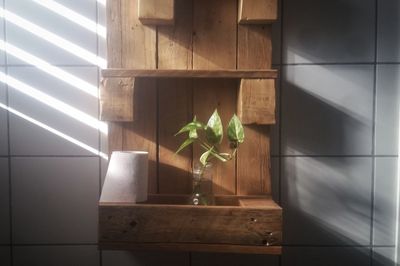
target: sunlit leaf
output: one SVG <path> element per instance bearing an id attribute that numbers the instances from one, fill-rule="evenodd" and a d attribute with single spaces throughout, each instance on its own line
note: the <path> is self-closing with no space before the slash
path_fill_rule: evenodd
<path id="1" fill-rule="evenodd" d="M 212 144 L 217 144 L 221 143 L 223 136 L 223 129 L 222 122 L 217 110 L 214 111 L 207 124 L 206 133 L 206 135 L 207 141 Z"/>
<path id="2" fill-rule="evenodd" d="M 192 139 L 197 139 L 198 137 L 197 130 L 195 129 L 191 130 L 189 132 L 189 138 Z"/>
<path id="3" fill-rule="evenodd" d="M 201 155 L 200 160 L 200 161 L 204 166 L 207 165 L 208 159 L 212 152 L 212 148 L 208 150 Z"/>
<path id="4" fill-rule="evenodd" d="M 196 140 L 194 139 L 186 139 L 181 145 L 176 152 L 177 153 L 178 153 L 185 148 L 191 144 Z"/>
<path id="5" fill-rule="evenodd" d="M 228 125 L 228 140 L 232 142 L 243 143 L 244 139 L 244 130 L 240 120 L 239 119 L 236 115 L 233 115 Z"/>

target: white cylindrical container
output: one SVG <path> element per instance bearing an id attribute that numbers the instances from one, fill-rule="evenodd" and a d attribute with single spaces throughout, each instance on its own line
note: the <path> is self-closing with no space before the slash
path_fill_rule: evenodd
<path id="1" fill-rule="evenodd" d="M 114 151 L 111 156 L 100 199 L 101 202 L 124 202 L 133 203 L 146 201 L 148 197 L 148 152 L 144 151 Z"/>

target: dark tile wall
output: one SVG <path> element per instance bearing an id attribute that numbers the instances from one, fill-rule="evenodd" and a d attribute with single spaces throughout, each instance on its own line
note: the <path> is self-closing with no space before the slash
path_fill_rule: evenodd
<path id="1" fill-rule="evenodd" d="M 103 265 L 183 265 L 270 265 L 274 266 L 313 265 L 394 265 L 396 213 L 400 93 L 400 3 L 396 0 L 280 0 L 280 20 L 273 27 L 274 40 L 273 63 L 281 72 L 278 86 L 278 123 L 273 129 L 273 196 L 284 207 L 284 251 L 282 256 L 187 253 L 97 251 L 97 201 L 107 162 L 98 153 L 106 151 L 106 137 L 96 120 L 98 113 L 97 97 L 98 71 L 105 57 L 106 43 L 101 31 L 105 23 L 104 0 L 57 0 L 58 5 L 41 5 L 39 1 L 17 0 L 0 0 L 0 5 L 8 11 L 6 19 L 0 20 L 0 42 L 7 41 L 7 46 L 0 45 L 0 265 L 48 266 Z"/>

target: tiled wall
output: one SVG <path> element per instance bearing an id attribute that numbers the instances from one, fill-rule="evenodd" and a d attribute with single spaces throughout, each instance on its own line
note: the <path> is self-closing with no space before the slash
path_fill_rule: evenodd
<path id="1" fill-rule="evenodd" d="M 85 266 L 138 265 L 233 265 L 311 266 L 330 265 L 394 265 L 396 177 L 397 171 L 400 81 L 400 2 L 396 0 L 339 0 L 331 1 L 309 0 L 281 0 L 281 21 L 274 26 L 274 65 L 281 70 L 279 105 L 279 122 L 274 131 L 273 155 L 274 195 L 284 208 L 284 253 L 282 257 L 254 255 L 167 253 L 104 251 L 97 251 L 97 202 L 105 161 L 95 154 L 104 146 L 104 135 L 86 120 L 80 121 L 74 111 L 85 112 L 89 118 L 98 116 L 97 98 L 93 93 L 99 79 L 96 55 L 105 58 L 105 40 L 93 32 L 96 22 L 104 26 L 105 16 L 103 0 L 57 0 L 58 5 L 41 6 L 36 0 L 2 0 L 0 5 L 8 11 L 0 24 L 0 41 L 5 40 L 7 53 L 3 52 L 4 44 L 0 47 L 0 265 Z"/>

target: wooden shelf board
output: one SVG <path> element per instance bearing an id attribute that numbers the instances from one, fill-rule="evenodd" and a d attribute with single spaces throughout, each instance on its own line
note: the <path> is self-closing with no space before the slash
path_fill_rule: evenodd
<path id="1" fill-rule="evenodd" d="M 103 69 L 101 75 L 105 78 L 118 78 L 139 77 L 150 78 L 148 77 L 159 78 L 235 78 L 258 79 L 276 79 L 278 75 L 278 71 L 274 69 L 242 70 L 231 69 L 211 70 L 198 70 L 164 69 L 135 69 L 113 68 Z"/>
<path id="2" fill-rule="evenodd" d="M 258 254 L 277 255 L 281 255 L 282 251 L 282 246 L 257 246 L 235 245 L 214 244 L 210 244 L 186 243 L 133 243 L 111 242 L 110 243 L 104 242 L 99 242 L 99 249 L 110 250 L 162 250 L 166 251 L 189 252 L 203 252 L 226 253 Z"/>
<path id="3" fill-rule="evenodd" d="M 117 249 L 147 248 L 152 249 L 223 252 L 273 254 L 279 254 L 282 237 L 282 208 L 273 201 L 270 196 L 215 196 L 215 206 L 198 206 L 190 205 L 190 195 L 175 195 L 155 194 L 149 195 L 148 201 L 140 203 L 127 202 L 120 193 L 115 193 L 115 197 L 112 197 L 112 202 L 100 201 L 99 206 L 99 244 L 106 248 L 113 247 Z"/>

